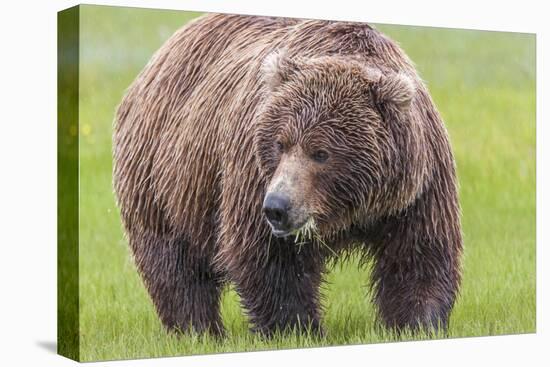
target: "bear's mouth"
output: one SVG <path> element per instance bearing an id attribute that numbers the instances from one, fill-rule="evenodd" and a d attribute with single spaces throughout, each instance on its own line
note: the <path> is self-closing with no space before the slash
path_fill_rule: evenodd
<path id="1" fill-rule="evenodd" d="M 295 231 L 281 230 L 280 230 L 272 228 L 272 234 L 276 237 L 282 238 L 290 236 Z"/>
<path id="2" fill-rule="evenodd" d="M 292 228 L 285 228 L 283 229 L 277 228 L 270 224 L 271 229 L 274 236 L 279 238 L 283 238 L 291 236 L 298 236 L 302 230 L 303 231 L 306 227 L 311 227 L 311 225 L 308 226 L 308 224 L 314 223 L 312 219 L 311 218 L 303 221 L 297 225 L 292 226 Z"/>

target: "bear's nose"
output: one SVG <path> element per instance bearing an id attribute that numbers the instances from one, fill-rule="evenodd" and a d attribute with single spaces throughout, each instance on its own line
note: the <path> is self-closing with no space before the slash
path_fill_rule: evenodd
<path id="1" fill-rule="evenodd" d="M 288 230 L 288 217 L 289 219 L 288 213 L 290 209 L 290 200 L 288 196 L 284 194 L 278 193 L 269 193 L 266 197 L 263 204 L 263 210 L 266 217 L 269 222 L 272 226 L 274 230 L 279 231 L 283 231 Z"/>

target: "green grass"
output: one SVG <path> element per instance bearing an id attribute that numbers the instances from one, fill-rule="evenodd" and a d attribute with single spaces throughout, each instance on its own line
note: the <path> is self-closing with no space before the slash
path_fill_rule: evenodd
<path id="1" fill-rule="evenodd" d="M 535 39 L 533 35 L 380 25 L 380 29 L 398 42 L 415 62 L 447 124 L 458 165 L 465 245 L 463 286 L 451 318 L 450 337 L 460 337 L 535 332 Z M 166 11 L 84 6 L 81 13 L 80 158 L 80 334 L 82 360 L 114 359 L 366 343 L 401 340 L 411 336 L 396 337 L 376 327 L 374 312 L 366 286 L 368 271 L 358 269 L 355 263 L 340 265 L 330 273 L 325 291 L 324 322 L 328 335 L 321 340 L 301 335 L 292 335 L 265 341 L 249 334 L 247 321 L 235 292 L 228 289 L 223 298 L 223 317 L 229 335 L 222 342 L 199 336 L 174 337 L 164 332 L 133 264 L 122 229 L 112 190 L 111 136 L 114 111 L 125 90 L 153 53 L 175 30 L 197 14 Z"/>

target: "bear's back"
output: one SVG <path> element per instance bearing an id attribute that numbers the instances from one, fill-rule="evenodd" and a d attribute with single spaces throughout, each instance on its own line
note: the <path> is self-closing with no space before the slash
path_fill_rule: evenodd
<path id="1" fill-rule="evenodd" d="M 231 120 L 238 124 L 239 120 L 226 117 L 244 118 L 241 112 L 252 113 L 259 101 L 261 63 L 270 52 L 283 49 L 288 56 L 315 57 L 329 55 L 350 55 L 383 68 L 415 74 L 414 69 L 406 56 L 395 43 L 368 25 L 359 23 L 218 14 L 211 14 L 193 20 L 176 32 L 157 52 L 130 88 L 121 106 L 119 115 L 134 112 L 135 119 L 129 118 L 119 119 L 117 127 L 122 128 L 127 122 L 135 126 L 155 124 L 157 130 L 171 136 L 178 132 L 188 136 L 207 130 L 218 131 L 220 122 L 231 125 Z M 233 127 L 225 125 L 224 129 Z M 138 118 L 147 115 L 146 119 Z"/>

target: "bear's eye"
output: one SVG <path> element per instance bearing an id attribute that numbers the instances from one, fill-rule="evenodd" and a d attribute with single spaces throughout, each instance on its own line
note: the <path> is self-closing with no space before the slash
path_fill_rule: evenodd
<path id="1" fill-rule="evenodd" d="M 329 155 L 327 151 L 320 149 L 318 150 L 317 150 L 312 154 L 312 158 L 316 161 L 320 163 L 321 163 L 325 162 L 328 158 Z"/>
<path id="2" fill-rule="evenodd" d="M 276 144 L 276 148 L 278 152 L 283 153 L 284 151 L 284 145 L 281 141 L 277 141 Z"/>

